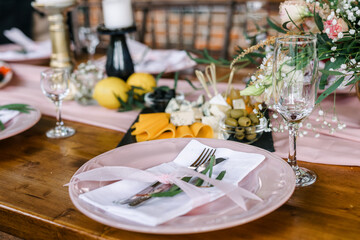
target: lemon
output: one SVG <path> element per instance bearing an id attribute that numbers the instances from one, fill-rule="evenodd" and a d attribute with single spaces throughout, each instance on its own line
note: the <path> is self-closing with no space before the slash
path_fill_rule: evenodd
<path id="1" fill-rule="evenodd" d="M 130 86 L 134 86 L 143 88 L 141 89 L 134 89 L 134 93 L 140 95 L 153 91 L 153 88 L 156 87 L 156 81 L 154 77 L 150 74 L 146 73 L 133 73 L 127 80 L 127 84 Z"/>
<path id="2" fill-rule="evenodd" d="M 107 77 L 97 83 L 95 86 L 93 94 L 93 98 L 102 106 L 111 109 L 116 109 L 120 107 L 121 105 L 116 96 L 118 96 L 125 102 L 127 101 L 128 97 L 129 86 L 125 83 L 125 81 L 119 78 L 115 77 Z"/>

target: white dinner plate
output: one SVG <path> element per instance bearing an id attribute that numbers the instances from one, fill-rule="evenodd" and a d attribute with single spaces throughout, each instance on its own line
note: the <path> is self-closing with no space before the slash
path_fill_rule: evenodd
<path id="1" fill-rule="evenodd" d="M 23 132 L 35 125 L 40 119 L 41 115 L 41 114 L 40 110 L 32 106 L 29 107 L 33 109 L 35 109 L 27 113 L 21 113 L 11 120 L 5 124 L 5 129 L 1 131 L 0 132 L 0 140 L 2 140 L 13 136 Z"/>
<path id="2" fill-rule="evenodd" d="M 231 141 L 212 139 L 195 139 L 202 143 L 212 147 L 217 147 L 228 148 L 237 151 L 262 154 L 267 158 L 253 171 L 239 183 L 239 185 L 255 193 L 264 200 L 262 202 L 252 201 L 246 212 L 233 203 L 228 198 L 223 197 L 213 202 L 195 209 L 185 215 L 176 218 L 163 224 L 153 227 L 132 222 L 128 220 L 106 214 L 101 210 L 84 202 L 79 199 L 80 194 L 100 187 L 110 183 L 98 182 L 84 182 L 71 184 L 69 188 L 70 197 L 74 205 L 85 215 L 99 222 L 116 228 L 139 232 L 158 234 L 184 234 L 205 232 L 227 228 L 243 224 L 254 220 L 260 218 L 276 209 L 285 203 L 291 196 L 295 188 L 295 177 L 292 169 L 285 161 L 269 152 L 265 150 L 252 146 Z M 81 167 L 74 175 L 71 181 L 74 181 L 77 174 L 96 168 L 107 166 L 124 166 L 145 169 L 166 162 L 172 161 L 191 139 L 187 138 L 169 139 L 151 141 L 131 144 L 120 147 L 93 158 Z"/>

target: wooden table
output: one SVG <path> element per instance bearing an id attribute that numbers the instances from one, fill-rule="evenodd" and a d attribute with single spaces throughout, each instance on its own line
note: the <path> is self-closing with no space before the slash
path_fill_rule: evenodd
<path id="1" fill-rule="evenodd" d="M 0 141 L 0 231 L 25 239 L 130 239 L 134 240 L 153 239 L 260 239 L 360 239 L 360 167 L 343 167 L 300 162 L 301 165 L 312 169 L 318 174 L 319 178 L 313 186 L 297 189 L 288 202 L 278 209 L 265 217 L 249 223 L 228 229 L 207 233 L 187 235 L 153 235 L 126 231 L 109 227 L 96 222 L 79 212 L 74 206 L 70 200 L 67 187 L 62 186 L 67 183 L 78 168 L 90 159 L 106 151 L 113 149 L 124 135 L 115 131 L 73 122 L 65 121 L 78 131 L 74 136 L 66 139 L 55 140 L 47 139 L 45 135 L 46 130 L 54 126 L 55 119 L 43 116 L 40 121 L 32 128 L 16 136 Z"/>

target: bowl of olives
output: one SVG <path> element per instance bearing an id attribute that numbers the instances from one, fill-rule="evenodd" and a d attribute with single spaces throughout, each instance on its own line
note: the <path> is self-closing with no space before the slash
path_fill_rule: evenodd
<path id="1" fill-rule="evenodd" d="M 144 97 L 145 105 L 146 106 L 151 108 L 156 112 L 164 112 L 167 105 L 172 98 L 175 98 L 180 101 L 184 100 L 184 94 L 182 93 L 177 93 L 175 90 L 165 86 L 159 86 L 161 87 L 157 87 L 153 92 L 146 93 Z"/>
<path id="2" fill-rule="evenodd" d="M 226 117 L 222 123 L 221 122 L 220 130 L 223 139 L 238 141 L 243 143 L 250 144 L 258 140 L 262 135 L 264 131 L 267 127 L 267 120 L 261 112 L 256 114 L 252 112 L 248 113 L 245 109 L 231 109 L 226 113 Z"/>

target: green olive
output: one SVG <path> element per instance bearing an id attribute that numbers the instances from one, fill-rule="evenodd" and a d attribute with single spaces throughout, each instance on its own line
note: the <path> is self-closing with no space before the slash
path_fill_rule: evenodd
<path id="1" fill-rule="evenodd" d="M 250 135 L 246 135 L 246 139 L 250 141 L 254 140 L 255 139 L 257 135 L 255 134 L 248 134 Z"/>
<path id="2" fill-rule="evenodd" d="M 238 124 L 243 127 L 247 127 L 251 125 L 251 120 L 247 117 L 240 117 L 238 120 Z"/>
<path id="3" fill-rule="evenodd" d="M 231 113 L 232 109 L 230 109 L 226 111 L 225 114 L 227 118 L 231 118 Z"/>
<path id="4" fill-rule="evenodd" d="M 260 122 L 258 116 L 254 113 L 250 113 L 248 116 L 250 119 L 252 123 L 252 125 L 258 125 Z"/>
<path id="5" fill-rule="evenodd" d="M 244 116 L 244 111 L 241 109 L 232 109 L 230 113 L 231 117 L 235 119 L 237 119 Z"/>
<path id="6" fill-rule="evenodd" d="M 235 133 L 238 134 L 245 134 L 245 129 L 241 127 L 237 127 L 235 130 Z"/>
<path id="7" fill-rule="evenodd" d="M 234 127 L 238 126 L 238 123 L 236 119 L 232 118 L 226 118 L 225 120 L 225 124 L 230 126 Z"/>
<path id="8" fill-rule="evenodd" d="M 238 140 L 243 140 L 245 136 L 244 134 L 235 134 L 235 138 Z"/>
<path id="9" fill-rule="evenodd" d="M 246 134 L 256 134 L 256 126 L 249 126 L 251 127 L 246 127 L 246 128 L 245 131 L 246 129 Z"/>

